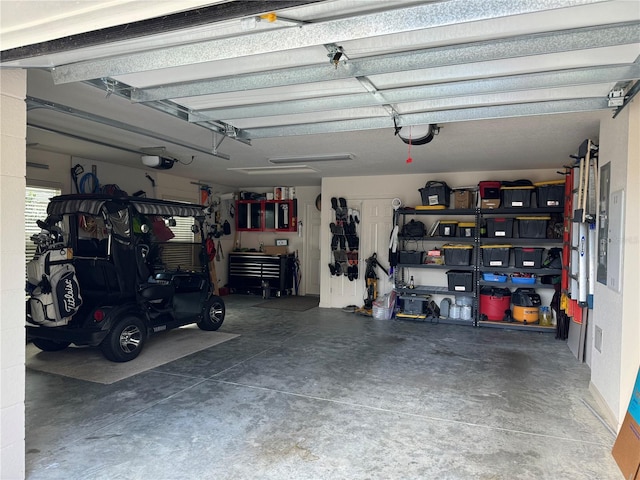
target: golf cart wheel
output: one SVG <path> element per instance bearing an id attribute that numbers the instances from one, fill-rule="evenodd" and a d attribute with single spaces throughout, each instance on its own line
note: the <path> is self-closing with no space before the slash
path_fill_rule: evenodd
<path id="1" fill-rule="evenodd" d="M 54 351 L 60 351 L 66 349 L 70 344 L 70 342 L 59 342 L 51 340 L 39 338 L 35 338 L 31 341 L 36 347 L 43 351 L 53 352 Z"/>
<path id="2" fill-rule="evenodd" d="M 208 299 L 203 308 L 202 319 L 197 324 L 200 329 L 208 331 L 214 331 L 219 329 L 224 320 L 226 309 L 223 300 L 218 296 L 213 295 Z"/>
<path id="3" fill-rule="evenodd" d="M 123 319 L 115 325 L 101 344 L 101 349 L 105 357 L 110 360 L 116 362 L 126 362 L 132 360 L 138 356 L 141 352 L 146 339 L 146 328 L 144 323 L 141 319 L 131 316 Z"/>

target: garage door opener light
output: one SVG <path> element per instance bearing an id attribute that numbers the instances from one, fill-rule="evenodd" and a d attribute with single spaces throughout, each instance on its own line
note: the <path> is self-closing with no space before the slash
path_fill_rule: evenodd
<path id="1" fill-rule="evenodd" d="M 268 159 L 269 163 L 280 165 L 299 164 L 306 164 L 312 162 L 321 162 L 344 161 L 354 160 L 355 155 L 348 153 L 339 153 L 340 154 L 298 156 L 284 157 L 274 157 Z"/>

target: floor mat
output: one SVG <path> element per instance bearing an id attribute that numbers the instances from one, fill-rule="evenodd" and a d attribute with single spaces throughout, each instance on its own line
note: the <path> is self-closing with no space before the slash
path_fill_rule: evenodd
<path id="1" fill-rule="evenodd" d="M 254 306 L 258 307 L 272 309 L 277 309 L 295 311 L 305 311 L 318 306 L 319 304 L 319 296 L 284 296 L 282 297 L 273 298 Z"/>
<path id="2" fill-rule="evenodd" d="M 130 362 L 120 363 L 111 362 L 104 357 L 99 348 L 79 347 L 70 347 L 62 351 L 54 352 L 45 352 L 40 350 L 32 344 L 28 344 L 26 348 L 26 367 L 32 369 L 102 384 L 110 384 L 154 368 L 180 358 L 219 344 L 239 336 L 239 335 L 220 332 L 201 331 L 197 326 L 193 325 L 153 335 L 148 341 L 140 355 Z"/>

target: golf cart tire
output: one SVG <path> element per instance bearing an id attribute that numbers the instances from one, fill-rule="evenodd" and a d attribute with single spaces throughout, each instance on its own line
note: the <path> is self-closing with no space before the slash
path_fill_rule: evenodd
<path id="1" fill-rule="evenodd" d="M 103 355 L 109 360 L 116 362 L 127 362 L 136 358 L 142 350 L 147 337 L 145 324 L 140 318 L 133 316 L 127 316 L 118 322 L 111 330 L 100 345 Z"/>
<path id="2" fill-rule="evenodd" d="M 223 300 L 218 296 L 212 295 L 204 305 L 202 313 L 202 319 L 197 324 L 201 330 L 210 331 L 217 331 L 223 323 L 226 311 L 226 308 Z"/>
<path id="3" fill-rule="evenodd" d="M 37 338 L 33 338 L 32 342 L 36 347 L 43 351 L 49 352 L 60 351 L 66 349 L 70 344 L 70 342 L 60 342 L 47 339 Z"/>

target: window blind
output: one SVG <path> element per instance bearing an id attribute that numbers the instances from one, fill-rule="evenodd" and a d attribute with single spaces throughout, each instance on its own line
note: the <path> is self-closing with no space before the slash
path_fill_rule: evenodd
<path id="1" fill-rule="evenodd" d="M 194 224 L 194 219 L 190 217 L 173 217 L 177 225 L 169 227 L 174 234 L 174 238 L 162 245 L 162 260 L 165 266 L 169 270 L 200 270 L 198 259 L 199 249 L 199 245 L 194 243 L 194 235 L 191 229 Z M 166 200 L 180 201 L 182 200 L 168 199 Z"/>
<path id="2" fill-rule="evenodd" d="M 36 250 L 36 246 L 31 239 L 32 235 L 40 233 L 41 229 L 36 224 L 37 220 L 45 220 L 47 216 L 47 207 L 50 198 L 61 194 L 61 190 L 58 188 L 42 187 L 26 186 L 25 209 L 25 230 L 26 262 L 30 261 L 33 257 Z"/>

